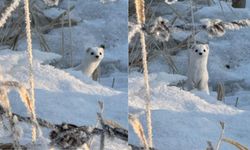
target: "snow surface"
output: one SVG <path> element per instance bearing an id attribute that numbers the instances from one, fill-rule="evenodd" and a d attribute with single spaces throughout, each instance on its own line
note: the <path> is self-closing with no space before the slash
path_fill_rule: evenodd
<path id="1" fill-rule="evenodd" d="M 51 18 L 55 18 L 68 9 L 69 6 L 76 6 L 70 13 L 70 17 L 78 22 L 77 26 L 73 26 L 71 29 L 67 27 L 51 30 L 48 34 L 44 35 L 49 46 L 52 51 L 61 55 L 63 55 L 62 50 L 62 29 L 64 33 L 65 43 L 65 50 L 64 55 L 65 57 L 61 63 L 67 66 L 70 62 L 70 33 L 71 31 L 72 39 L 73 63 L 77 64 L 81 61 L 81 56 L 84 55 L 84 51 L 89 47 L 96 47 L 103 43 L 106 47 L 105 53 L 104 62 L 109 61 L 120 61 L 122 67 L 117 69 L 126 73 L 128 53 L 127 42 L 127 36 L 128 32 L 127 25 L 128 0 L 107 0 L 103 3 L 99 0 L 75 0 L 71 1 L 62 1 L 58 7 L 50 7 L 42 11 Z M 35 38 L 34 38 L 33 45 L 33 47 L 37 49 L 41 49 L 39 41 Z M 18 49 L 25 49 L 26 45 L 25 40 L 21 40 L 18 45 Z M 67 16 L 64 17 L 67 19 Z M 34 37 L 36 36 L 34 33 Z"/>
<path id="2" fill-rule="evenodd" d="M 233 139 L 248 147 L 250 146 L 249 140 L 250 138 L 250 130 L 249 126 L 250 120 L 250 114 L 249 110 L 245 110 L 226 105 L 222 102 L 218 102 L 214 96 L 209 96 L 204 93 L 196 91 L 191 93 L 174 86 L 168 86 L 169 84 L 186 78 L 178 75 L 172 75 L 161 72 L 157 74 L 150 74 L 150 81 L 152 96 L 152 109 L 153 131 L 154 146 L 159 149 L 163 150 L 167 147 L 171 150 L 181 150 L 188 149 L 197 150 L 206 149 L 207 141 L 211 141 L 215 146 L 219 137 L 221 129 L 220 128 L 219 121 L 225 122 L 225 137 Z M 145 114 L 144 109 L 145 104 L 143 88 L 144 87 L 142 74 L 132 73 L 129 77 L 129 100 L 130 112 L 139 117 L 146 130 Z M 133 144 L 138 144 L 139 142 L 131 127 L 129 129 L 129 142 Z M 232 146 L 223 143 L 221 149 L 224 150 L 232 149 Z"/>
<path id="3" fill-rule="evenodd" d="M 210 92 L 210 96 L 198 91 L 185 91 L 180 87 L 174 86 L 179 82 L 185 80 L 188 66 L 188 51 L 184 49 L 172 57 L 173 60 L 178 70 L 178 74 L 173 74 L 171 69 L 166 62 L 164 56 L 157 56 L 149 62 L 150 82 L 152 97 L 152 110 L 153 132 L 154 147 L 160 150 L 165 150 L 166 148 L 170 150 L 203 150 L 207 148 L 207 141 L 211 141 L 214 146 L 216 146 L 221 130 L 219 122 L 221 121 L 225 122 L 225 137 L 230 138 L 250 148 L 250 125 L 250 75 L 250 49 L 249 51 L 250 28 L 246 28 L 234 31 L 226 31 L 225 35 L 221 37 L 210 37 L 204 32 L 199 33 L 196 38 L 202 42 L 209 43 L 210 51 L 208 65 Z M 200 23 L 200 20 L 205 18 L 214 19 L 220 19 L 225 21 L 229 21 L 250 18 L 250 2 L 247 0 L 247 8 L 243 9 L 238 9 L 230 8 L 230 4 L 222 1 L 223 12 L 217 0 L 216 4 L 211 6 L 203 5 L 197 5 L 197 10 L 195 13 L 195 23 Z M 129 112 L 139 117 L 145 130 L 146 129 L 144 86 L 143 76 L 139 73 L 131 72 L 129 75 Z M 172 10 L 161 2 L 153 4 L 152 10 L 158 15 L 171 20 L 174 16 Z M 185 17 L 190 8 L 189 0 L 170 5 L 175 8 L 181 15 Z M 216 86 L 218 82 L 224 83 L 226 90 L 226 95 L 224 101 L 220 102 L 216 100 L 217 95 L 216 90 Z M 140 143 L 131 126 L 129 126 L 129 143 L 136 144 Z M 192 33 L 189 32 L 174 32 L 172 38 L 183 40 Z M 230 150 L 235 149 L 232 145 L 223 143 L 220 150 Z M 178 18 L 175 23 L 180 24 L 186 23 Z M 235 107 L 237 98 L 238 100 L 237 108 Z M 229 70 L 226 65 L 230 66 Z"/>
<path id="4" fill-rule="evenodd" d="M 54 18 L 58 17 L 62 12 L 66 11 L 69 7 L 74 5 L 76 7 L 70 12 L 70 17 L 79 23 L 71 28 L 66 27 L 54 29 L 44 36 L 51 50 L 49 53 L 43 52 L 36 34 L 32 33 L 33 46 L 35 87 L 36 109 L 37 116 L 50 122 L 59 124 L 63 122 L 79 125 L 95 125 L 97 121 L 96 113 L 99 112 L 98 101 L 104 101 L 104 118 L 117 122 L 125 128 L 128 128 L 127 113 L 128 100 L 127 77 L 127 16 L 128 0 L 72 0 L 70 1 L 62 1 L 57 7 L 41 7 L 45 15 Z M 12 51 L 2 47 L 0 53 L 0 69 L 3 80 L 11 80 L 18 81 L 28 88 L 28 65 L 26 53 L 26 39 L 24 38 L 17 42 L 17 51 Z M 80 71 L 76 71 L 69 67 L 70 61 L 70 31 L 72 36 L 73 65 L 79 64 L 83 55 L 85 50 L 89 47 L 94 47 L 102 44 L 106 45 L 105 56 L 103 60 L 104 69 L 111 68 L 103 73 L 98 82 L 93 81 L 87 77 L 83 75 Z M 16 91 L 11 91 L 9 95 L 11 102 L 12 110 L 20 115 L 27 116 L 26 110 L 24 106 L 21 102 L 19 96 Z M 109 146 L 104 148 L 110 150 L 123 149 L 127 149 L 126 142 L 115 139 L 111 139 L 106 141 Z M 24 123 L 20 124 L 23 131 L 22 143 L 31 143 L 31 135 L 30 126 Z M 0 143 L 9 141 L 10 132 L 7 134 L 5 130 L 0 130 Z M 65 35 L 65 53 L 62 52 L 62 30 Z M 94 148 L 99 146 L 97 137 L 94 143 Z M 44 130 L 44 136 L 48 139 L 48 131 Z M 105 66 L 105 62 L 116 62 L 116 64 L 109 63 L 109 66 Z M 48 64 L 53 64 L 60 63 L 55 67 Z M 44 4 L 37 1 L 39 5 Z"/>
<path id="5" fill-rule="evenodd" d="M 78 125 L 96 125 L 96 114 L 99 110 L 97 101 L 99 100 L 104 102 L 105 109 L 104 112 L 104 117 L 117 122 L 126 128 L 127 126 L 127 108 L 123 106 L 127 106 L 127 93 L 119 91 L 103 86 L 83 75 L 81 78 L 77 78 L 64 71 L 49 65 L 42 65 L 40 64 L 53 59 L 58 59 L 59 55 L 51 53 L 47 53 L 36 50 L 34 50 L 34 67 L 35 87 L 36 109 L 37 116 L 53 123 L 57 123 L 59 124 L 63 122 L 72 123 Z M 28 87 L 27 83 L 28 79 L 27 56 L 23 51 L 17 52 L 9 50 L 2 50 L 0 53 L 0 63 L 4 81 L 11 80 L 18 81 Z M 12 91 L 9 96 L 11 102 L 12 110 L 20 115 L 27 116 L 25 107 L 20 100 L 19 96 L 16 92 Z"/>

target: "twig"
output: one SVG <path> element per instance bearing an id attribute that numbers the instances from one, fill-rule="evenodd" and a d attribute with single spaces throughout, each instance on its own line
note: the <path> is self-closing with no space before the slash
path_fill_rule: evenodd
<path id="1" fill-rule="evenodd" d="M 222 128 L 218 142 L 216 146 L 215 150 L 219 150 L 220 148 L 221 143 L 223 138 L 224 130 L 224 122 L 220 122 L 221 128 Z"/>
<path id="2" fill-rule="evenodd" d="M 236 98 L 235 107 L 239 106 L 238 105 L 239 99 L 239 97 Z"/>

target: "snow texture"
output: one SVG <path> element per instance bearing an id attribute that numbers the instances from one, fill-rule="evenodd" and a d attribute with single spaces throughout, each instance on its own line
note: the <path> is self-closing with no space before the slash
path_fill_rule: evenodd
<path id="1" fill-rule="evenodd" d="M 221 129 L 220 128 L 219 121 L 225 122 L 225 137 L 231 138 L 248 147 L 249 147 L 250 131 L 249 125 L 250 121 L 250 114 L 249 109 L 247 110 L 240 109 L 233 106 L 229 106 L 216 100 L 215 95 L 210 96 L 202 92 L 195 91 L 191 92 L 185 91 L 180 88 L 173 86 L 169 86 L 169 84 L 185 79 L 185 76 L 167 74 L 162 72 L 155 74 L 150 74 L 150 81 L 152 96 L 152 116 L 153 128 L 154 146 L 159 149 L 163 150 L 167 147 L 172 150 L 177 150 L 190 149 L 195 150 L 206 149 L 207 141 L 211 141 L 215 145 L 219 137 Z M 139 117 L 143 124 L 146 130 L 145 114 L 144 109 L 145 104 L 143 88 L 143 76 L 137 73 L 132 73 L 129 77 L 129 100 L 130 112 Z M 139 143 L 138 139 L 134 133 L 131 125 L 129 128 L 129 143 L 135 144 Z M 224 150 L 232 149 L 232 146 L 223 143 L 221 149 Z M 241 97 L 246 96 L 246 93 L 242 93 Z M 249 101 L 241 105 L 247 104 L 249 106 Z"/>
<path id="2" fill-rule="evenodd" d="M 51 122 L 59 124 L 63 122 L 71 123 L 79 125 L 94 125 L 96 122 L 96 114 L 99 110 L 97 101 L 99 100 L 103 101 L 105 106 L 104 115 L 105 118 L 113 120 L 117 122 L 126 128 L 127 126 L 127 108 L 123 106 L 127 106 L 127 93 L 118 91 L 107 87 L 105 87 L 83 75 L 79 78 L 77 78 L 64 71 L 49 65 L 45 65 L 52 59 L 57 59 L 61 57 L 56 54 L 42 52 L 34 49 L 34 67 L 35 87 L 36 109 L 37 117 L 42 118 Z M 0 50 L 0 60 L 3 76 L 3 80 L 12 80 L 20 82 L 28 88 L 27 82 L 28 76 L 27 60 L 24 51 L 16 52 L 9 50 Z M 14 112 L 24 116 L 26 116 L 26 110 L 17 93 L 13 91 L 9 96 L 11 103 Z M 5 140 L 4 134 L 2 134 L 0 139 Z M 80 72 L 79 70 L 74 72 Z M 25 132 L 26 134 L 31 132 Z"/>
<path id="3" fill-rule="evenodd" d="M 122 127 L 127 128 L 128 124 L 127 117 L 128 110 L 127 79 L 127 13 L 128 0 L 107 0 L 103 1 L 97 0 L 74 0 L 69 2 L 64 0 L 59 3 L 57 7 L 42 7 L 45 15 L 52 18 L 56 18 L 71 6 L 76 6 L 70 13 L 70 18 L 77 21 L 76 26 L 53 29 L 47 34 L 43 34 L 52 52 L 42 52 L 40 47 L 39 38 L 34 34 L 32 35 L 33 59 L 35 83 L 36 112 L 38 117 L 49 121 L 49 122 L 61 124 L 63 122 L 79 125 L 95 125 L 97 121 L 96 113 L 99 112 L 98 101 L 104 101 L 104 118 L 119 123 Z M 28 62 L 26 56 L 26 39 L 24 38 L 18 41 L 17 47 L 17 51 L 12 51 L 3 47 L 0 51 L 0 67 L 1 73 L 0 80 L 12 80 L 17 81 L 29 88 L 28 82 Z M 73 59 L 74 66 L 80 63 L 86 49 L 90 47 L 94 47 L 105 44 L 105 56 L 102 62 L 110 64 L 103 68 L 104 72 L 101 76 L 98 82 L 93 81 L 88 77 L 83 75 L 81 71 L 77 71 L 70 67 L 70 49 L 72 49 Z M 21 101 L 17 92 L 11 90 L 9 97 L 14 112 L 23 116 L 27 116 L 25 108 Z M 106 141 L 109 146 L 104 148 L 108 150 L 128 149 L 127 142 L 117 140 L 107 139 Z M 31 133 L 30 126 L 25 123 L 20 123 L 20 127 L 23 131 L 23 135 L 21 139 L 21 144 L 26 144 L 31 142 Z M 0 143 L 5 143 L 11 140 L 10 135 L 6 130 L 0 130 Z M 97 149 L 99 145 L 99 137 L 95 137 L 93 149 Z M 62 51 L 62 32 L 64 32 L 65 41 L 64 54 Z M 48 140 L 48 130 L 42 129 L 46 140 Z M 70 47 L 70 31 L 72 35 L 72 44 Z M 56 67 L 49 65 L 59 63 Z M 51 0 L 45 2 L 53 2 Z M 5 5 L 1 2 L 1 6 Z M 64 19 L 67 19 L 67 14 Z M 60 1 L 57 0 L 55 4 Z"/>
<path id="4" fill-rule="evenodd" d="M 186 79 L 188 64 L 188 49 L 181 49 L 177 54 L 172 56 L 172 58 L 178 70 L 178 74 L 173 74 L 171 69 L 166 62 L 164 56 L 157 56 L 149 62 L 150 82 L 152 97 L 152 115 L 154 147 L 160 150 L 170 149 L 171 150 L 179 150 L 188 149 L 197 150 L 206 149 L 208 140 L 215 146 L 219 138 L 221 129 L 219 121 L 225 122 L 225 137 L 230 138 L 250 148 L 250 125 L 249 127 L 250 119 L 250 63 L 249 56 L 250 58 L 249 28 L 240 28 L 242 29 L 231 31 L 226 31 L 222 37 L 209 37 L 206 32 L 200 32 L 195 38 L 202 43 L 208 43 L 210 48 L 208 64 L 210 96 L 204 93 L 196 90 L 188 91 L 184 90 L 180 87 L 174 86 Z M 223 12 L 217 0 L 216 3 L 210 6 L 202 4 L 196 5 L 197 11 L 194 12 L 195 23 L 200 24 L 201 19 L 219 19 L 228 22 L 237 20 L 250 18 L 250 2 L 247 0 L 247 8 L 243 9 L 239 9 L 231 8 L 230 4 L 222 1 Z M 145 99 L 142 74 L 131 72 L 129 75 L 129 112 L 139 117 L 146 131 Z M 190 8 L 189 1 L 179 1 L 170 6 L 175 8 L 183 18 L 190 18 L 184 21 L 177 18 L 174 25 L 191 23 L 191 17 L 186 15 Z M 152 4 L 152 9 L 158 15 L 168 20 L 173 20 L 174 16 L 172 10 L 165 6 Z M 226 94 L 223 102 L 217 101 L 216 85 L 219 81 L 225 85 Z M 171 33 L 172 38 L 179 40 L 184 40 L 192 33 L 185 31 Z M 131 126 L 129 126 L 129 143 L 136 144 L 140 143 Z M 235 148 L 231 145 L 222 142 L 221 150 L 230 150 Z"/>

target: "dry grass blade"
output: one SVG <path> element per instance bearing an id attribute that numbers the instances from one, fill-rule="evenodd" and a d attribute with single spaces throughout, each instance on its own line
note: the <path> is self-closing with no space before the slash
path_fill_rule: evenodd
<path id="1" fill-rule="evenodd" d="M 102 116 L 101 118 L 103 111 L 104 113 L 104 103 L 102 101 L 98 101 L 98 105 L 100 109 L 100 118 L 98 114 L 97 115 L 97 122 L 95 126 L 96 129 L 100 123 L 100 119 L 102 119 Z M 90 148 L 93 142 L 93 137 L 91 137 L 87 143 L 86 145 L 85 143 L 86 147 L 87 147 Z M 84 149 L 88 150 L 86 148 Z"/>
<path id="2" fill-rule="evenodd" d="M 70 41 L 69 45 L 70 57 L 70 64 L 72 68 L 73 66 L 73 50 L 72 45 L 73 47 L 72 38 L 72 29 L 71 31 L 72 27 L 71 16 L 70 11 L 71 13 L 70 8 L 70 1 L 68 1 L 68 11 L 67 15 L 68 15 L 69 29 L 69 43 Z"/>
<path id="3" fill-rule="evenodd" d="M 99 121 L 103 129 L 105 129 L 105 125 L 102 115 L 103 115 L 104 107 L 104 103 L 102 101 L 98 101 L 98 104 L 100 109 L 100 113 L 97 113 L 98 121 L 98 123 Z M 104 133 L 102 133 L 100 139 L 100 150 L 104 150 L 105 146 L 105 137 Z"/>
<path id="4" fill-rule="evenodd" d="M 105 134 L 104 131 L 101 135 L 100 140 L 100 150 L 104 150 L 105 146 Z M 102 113 L 97 113 L 97 116 L 100 123 L 102 127 L 102 129 L 105 129 L 105 125 L 102 115 Z M 100 107 L 102 107 L 101 105 Z"/>
<path id="5" fill-rule="evenodd" d="M 190 0 L 190 7 L 192 22 L 192 28 L 193 26 L 192 31 L 192 38 L 194 42 L 195 46 L 196 45 L 196 41 L 195 32 L 196 29 L 195 28 L 194 15 L 194 11 L 193 6 L 194 8 L 193 0 Z"/>
<path id="6" fill-rule="evenodd" d="M 239 106 L 238 105 L 239 99 L 239 97 L 236 98 L 235 107 Z"/>
<path id="7" fill-rule="evenodd" d="M 142 57 L 143 67 L 144 81 L 146 92 L 146 114 L 147 122 L 148 134 L 149 146 L 152 147 L 153 147 L 152 126 L 151 113 L 151 109 L 150 94 L 150 90 L 148 74 L 147 58 L 147 54 L 145 40 L 145 36 L 143 32 L 141 30 L 140 33 L 140 40 L 142 47 Z"/>
<path id="8" fill-rule="evenodd" d="M 41 47 L 43 47 L 45 51 L 48 51 L 46 52 L 50 51 L 50 49 L 45 39 L 40 30 L 40 28 L 38 24 L 38 20 L 37 16 L 33 13 L 32 12 L 32 17 L 34 21 L 35 29 L 36 32 L 38 37 L 39 37 Z M 38 11 L 40 10 L 36 9 L 33 7 L 32 11 L 35 12 L 33 11 Z"/>
<path id="9" fill-rule="evenodd" d="M 8 8 L 6 8 L 5 12 L 1 14 L 0 23 L 0 28 L 3 27 L 7 20 L 11 15 L 12 12 L 19 6 L 20 0 L 13 0 L 13 1 Z"/>
<path id="10" fill-rule="evenodd" d="M 223 84 L 222 83 L 218 83 L 217 86 L 217 100 L 222 101 L 224 100 L 225 94 L 225 89 Z"/>
<path id="11" fill-rule="evenodd" d="M 222 130 L 217 144 L 215 150 L 219 150 L 221 145 L 224 133 L 224 131 L 225 127 L 224 122 L 220 122 L 220 123 Z"/>
<path id="12" fill-rule="evenodd" d="M 129 115 L 129 121 L 132 126 L 134 131 L 140 140 L 140 141 L 143 145 L 146 150 L 150 149 L 149 148 L 149 146 L 146 139 L 143 128 L 139 120 L 135 117 L 131 115 Z"/>
<path id="13" fill-rule="evenodd" d="M 166 59 L 166 61 L 173 71 L 173 73 L 177 73 L 178 71 L 178 70 L 171 56 L 172 55 L 167 54 L 167 52 L 165 51 L 163 51 L 163 54 Z"/>
<path id="14" fill-rule="evenodd" d="M 7 114 L 7 117 L 9 121 L 11 130 L 12 131 L 13 143 L 14 149 L 19 149 L 20 147 L 19 141 L 20 135 L 17 131 L 15 125 L 17 121 L 15 115 L 14 117 L 11 111 L 10 100 L 9 102 L 8 93 L 4 86 L 3 89 L 1 86 L 0 91 L 0 104 L 4 110 Z"/>
<path id="15" fill-rule="evenodd" d="M 33 120 L 34 118 L 34 122 L 36 122 L 35 109 L 35 96 L 34 87 L 33 64 L 32 44 L 31 31 L 31 24 L 30 11 L 29 6 L 30 8 L 29 1 L 30 0 L 24 0 L 25 19 L 26 24 L 26 28 L 27 46 L 27 51 L 29 63 L 29 76 L 30 94 L 30 102 L 32 109 L 29 109 L 32 111 L 31 116 Z M 32 141 L 35 142 L 37 137 L 36 132 L 36 127 L 37 126 L 33 125 L 32 130 Z"/>
<path id="16" fill-rule="evenodd" d="M 148 135 L 148 139 L 149 147 L 153 147 L 153 139 L 152 128 L 151 111 L 150 106 L 151 108 L 150 99 L 150 89 L 148 75 L 147 57 L 147 53 L 145 39 L 144 31 L 140 30 L 140 41 L 142 49 L 142 59 L 143 67 L 144 81 L 146 92 L 146 115 L 147 121 Z M 145 7 L 144 0 L 135 0 L 136 12 L 137 19 L 137 23 L 142 27 L 144 25 L 145 21 Z"/>
<path id="17" fill-rule="evenodd" d="M 143 24 L 145 23 L 145 7 L 144 9 L 145 5 L 144 0 L 135 0 L 136 12 L 137 20 L 138 24 L 142 25 Z"/>
<path id="18" fill-rule="evenodd" d="M 32 130 L 32 138 L 34 139 L 36 136 L 37 131 L 41 136 L 41 132 L 36 118 L 35 109 L 33 108 L 35 108 L 34 104 L 31 99 L 29 91 L 19 83 L 15 81 L 6 81 L 4 82 L 0 82 L 0 85 L 9 89 L 17 89 L 21 99 L 27 109 L 28 113 L 31 115 L 31 119 L 33 127 Z"/>
<path id="19" fill-rule="evenodd" d="M 0 91 L 0 103 L 3 108 L 6 113 L 7 111 L 8 116 L 11 117 L 12 117 L 11 109 L 10 104 L 8 98 L 7 92 L 5 88 L 1 88 Z"/>
<path id="20" fill-rule="evenodd" d="M 21 99 L 22 101 L 25 105 L 29 113 L 33 115 L 34 116 L 36 115 L 32 113 L 34 112 L 34 107 L 32 102 L 31 104 L 31 99 L 30 99 L 28 91 L 23 87 L 21 87 L 23 86 L 19 87 L 18 91 Z"/>
<path id="21" fill-rule="evenodd" d="M 227 143 L 231 144 L 238 148 L 240 150 L 248 150 L 248 148 L 233 140 L 228 138 L 224 138 L 221 140 Z"/>
<path id="22" fill-rule="evenodd" d="M 64 30 L 64 16 L 63 14 L 61 21 L 61 34 L 62 34 L 61 38 L 62 36 L 61 43 L 62 56 L 64 59 L 65 55 L 64 52 L 65 54 L 65 48 L 64 47 L 65 43 Z"/>

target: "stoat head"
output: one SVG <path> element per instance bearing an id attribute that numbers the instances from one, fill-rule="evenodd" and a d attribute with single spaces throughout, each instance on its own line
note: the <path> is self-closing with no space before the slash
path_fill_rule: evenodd
<path id="1" fill-rule="evenodd" d="M 209 48 L 208 44 L 197 44 L 193 46 L 191 50 L 191 55 L 195 56 L 199 58 L 207 57 L 209 54 Z"/>
<path id="2" fill-rule="evenodd" d="M 100 47 L 92 47 L 87 49 L 86 52 L 88 58 L 93 61 L 101 61 L 103 59 L 104 55 L 105 46 L 103 45 L 98 46 Z"/>

